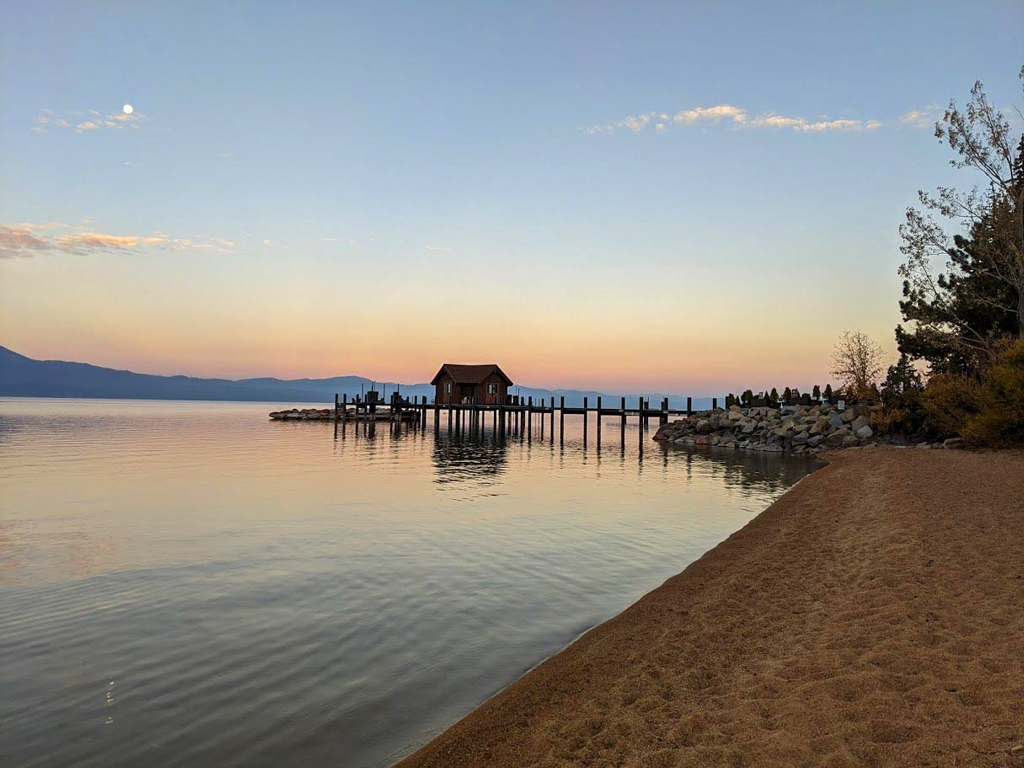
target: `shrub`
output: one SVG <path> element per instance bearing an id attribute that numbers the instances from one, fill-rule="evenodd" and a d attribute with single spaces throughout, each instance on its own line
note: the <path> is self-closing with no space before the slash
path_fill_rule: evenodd
<path id="1" fill-rule="evenodd" d="M 922 389 L 909 389 L 903 393 L 892 390 L 883 390 L 881 394 L 882 407 L 872 411 L 869 417 L 872 426 L 877 432 L 901 435 L 909 437 L 918 435 L 924 431 L 926 416 L 924 392 Z"/>
<path id="2" fill-rule="evenodd" d="M 961 374 L 946 373 L 933 376 L 929 381 L 923 393 L 923 404 L 924 416 L 921 430 L 930 437 L 943 439 L 962 435 L 970 419 L 978 413 L 979 393 L 978 383 Z"/>
<path id="3" fill-rule="evenodd" d="M 992 363 L 984 372 L 977 393 L 977 411 L 968 418 L 962 433 L 971 444 L 992 447 L 1005 447 L 1024 443 L 1024 339 L 1008 345 L 996 356 Z"/>

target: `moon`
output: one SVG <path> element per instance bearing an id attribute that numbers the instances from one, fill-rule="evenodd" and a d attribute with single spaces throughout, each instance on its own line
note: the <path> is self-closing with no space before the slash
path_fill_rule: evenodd
<path id="1" fill-rule="evenodd" d="M 133 106 L 130 104 L 125 104 L 122 109 L 125 114 L 132 114 L 133 110 Z"/>

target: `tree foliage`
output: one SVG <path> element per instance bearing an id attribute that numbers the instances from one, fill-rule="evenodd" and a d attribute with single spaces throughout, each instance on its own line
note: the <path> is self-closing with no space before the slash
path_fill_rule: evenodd
<path id="1" fill-rule="evenodd" d="M 896 364 L 889 366 L 885 380 L 882 387 L 882 394 L 901 395 L 909 392 L 923 389 L 923 383 L 920 375 L 907 353 L 902 353 Z"/>
<path id="2" fill-rule="evenodd" d="M 953 151 L 952 167 L 973 169 L 981 174 L 986 186 L 965 192 L 949 187 L 939 187 L 935 193 L 919 192 L 920 208 L 910 207 L 900 231 L 905 261 L 899 271 L 904 281 L 900 306 L 905 323 L 895 329 L 899 350 L 912 358 L 926 360 L 935 372 L 978 371 L 1006 336 L 1024 337 L 1024 136 L 1015 141 L 1006 118 L 989 101 L 979 81 L 971 90 L 971 99 L 963 111 L 952 100 L 935 129 L 935 136 Z M 1024 66 L 1019 74 L 1024 85 Z"/>

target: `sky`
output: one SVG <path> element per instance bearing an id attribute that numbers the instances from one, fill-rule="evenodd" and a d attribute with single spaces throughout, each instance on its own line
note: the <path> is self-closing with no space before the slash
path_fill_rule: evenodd
<path id="1" fill-rule="evenodd" d="M 75 360 L 151 373 L 230 377 L 358 375 L 409 382 L 429 380 L 441 362 L 498 362 L 518 384 L 701 394 L 827 382 L 832 345 L 847 328 L 867 332 L 893 357 L 900 291 L 898 227 L 920 188 L 978 183 L 969 172 L 949 169 L 949 152 L 931 133 L 951 97 L 963 104 L 977 79 L 1001 108 L 1019 107 L 1024 7 L 1020 2 L 945 3 L 277 2 L 5 2 L 0 52 L 0 344 L 35 358 Z"/>

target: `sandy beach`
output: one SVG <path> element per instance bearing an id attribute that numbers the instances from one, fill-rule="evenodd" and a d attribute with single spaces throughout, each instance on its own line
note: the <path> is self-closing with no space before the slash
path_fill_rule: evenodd
<path id="1" fill-rule="evenodd" d="M 1024 766 L 1024 452 L 988 453 L 882 448 L 847 452 L 801 483 L 742 529 L 615 618 L 595 628 L 399 764 L 402 768 L 480 766 L 609 766 L 654 768 L 677 766 Z"/>

